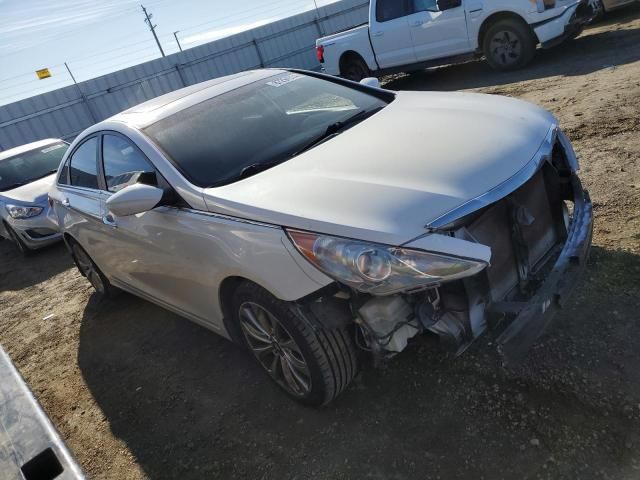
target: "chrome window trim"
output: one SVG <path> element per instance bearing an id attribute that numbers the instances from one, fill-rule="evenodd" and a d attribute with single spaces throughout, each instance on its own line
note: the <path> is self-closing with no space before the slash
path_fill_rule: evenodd
<path id="1" fill-rule="evenodd" d="M 552 124 L 541 145 L 536 153 L 530 161 L 514 175 L 492 189 L 468 201 L 431 221 L 424 227 L 431 232 L 446 229 L 446 226 L 459 219 L 494 203 L 512 193 L 535 175 L 545 162 L 550 160 L 552 155 L 553 147 L 559 134 L 559 130 L 557 124 Z M 567 157 L 570 157 L 570 153 L 565 146 L 567 153 Z M 560 136 L 562 141 L 562 133 Z"/>

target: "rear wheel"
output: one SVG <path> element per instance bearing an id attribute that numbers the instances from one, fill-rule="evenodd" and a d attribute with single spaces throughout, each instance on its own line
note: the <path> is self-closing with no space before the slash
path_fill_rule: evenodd
<path id="1" fill-rule="evenodd" d="M 108 298 L 114 296 L 118 290 L 112 286 L 108 279 L 103 274 L 83 248 L 77 243 L 73 242 L 71 248 L 74 259 L 79 270 L 83 276 L 85 276 L 99 295 Z"/>
<path id="2" fill-rule="evenodd" d="M 346 328 L 329 328 L 313 327 L 303 318 L 296 313 L 290 304 L 279 300 L 257 285 L 247 282 L 239 286 L 235 296 L 234 307 L 236 318 L 246 344 L 265 371 L 286 393 L 301 403 L 318 406 L 328 403 L 341 393 L 351 382 L 358 370 L 355 347 L 351 336 Z"/>
<path id="3" fill-rule="evenodd" d="M 4 226 L 7 232 L 13 243 L 19 252 L 24 256 L 30 256 L 33 252 L 23 241 L 20 237 L 9 225 L 5 223 Z"/>
<path id="4" fill-rule="evenodd" d="M 537 42 L 530 27 L 517 20 L 508 19 L 497 22 L 488 29 L 483 42 L 483 51 L 486 59 L 490 66 L 495 69 L 501 71 L 505 71 L 514 70 L 526 66 L 534 57 Z"/>
<path id="5" fill-rule="evenodd" d="M 356 55 L 352 55 L 344 59 L 342 63 L 341 69 L 341 73 L 344 78 L 354 81 L 358 82 L 363 79 L 369 77 L 371 73 L 368 67 L 362 58 Z"/>

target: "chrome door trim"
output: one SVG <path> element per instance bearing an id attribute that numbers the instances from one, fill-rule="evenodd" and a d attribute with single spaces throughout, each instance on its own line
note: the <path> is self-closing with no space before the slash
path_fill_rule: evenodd
<path id="1" fill-rule="evenodd" d="M 98 190 L 84 188 L 82 187 L 76 187 L 62 186 L 63 185 L 57 187 L 63 193 L 68 190 L 71 192 L 65 192 L 81 196 L 93 200 L 104 202 L 104 196 L 102 192 Z M 65 200 L 59 201 L 60 205 L 65 208 L 73 211 L 83 216 L 98 220 L 102 222 L 102 215 L 93 215 L 85 211 L 79 209 L 70 204 L 68 197 Z"/>
<path id="2" fill-rule="evenodd" d="M 447 226 L 456 220 L 472 213 L 494 203 L 512 193 L 521 186 L 533 177 L 544 164 L 551 159 L 552 151 L 558 135 L 558 126 L 554 123 L 550 128 L 537 152 L 529 162 L 511 177 L 487 192 L 476 197 L 440 216 L 425 225 L 425 228 L 431 232 L 446 229 Z"/>

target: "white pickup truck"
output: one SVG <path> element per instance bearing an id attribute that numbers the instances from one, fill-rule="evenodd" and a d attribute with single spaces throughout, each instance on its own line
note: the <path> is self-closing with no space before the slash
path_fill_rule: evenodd
<path id="1" fill-rule="evenodd" d="M 474 56 L 484 55 L 488 63 L 497 70 L 511 70 L 525 66 L 533 57 L 537 44 L 545 48 L 555 45 L 568 38 L 576 38 L 595 13 L 587 0 L 370 0 L 369 23 L 319 39 L 316 43 L 318 60 L 322 63 L 325 72 L 358 81 L 371 75 L 423 69 L 428 67 L 464 61 Z"/>

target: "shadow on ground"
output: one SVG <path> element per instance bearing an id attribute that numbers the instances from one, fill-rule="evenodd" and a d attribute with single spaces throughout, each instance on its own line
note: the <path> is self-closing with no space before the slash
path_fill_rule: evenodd
<path id="1" fill-rule="evenodd" d="M 626 479 L 640 464 L 640 357 L 635 340 L 640 334 L 637 318 L 640 256 L 595 248 L 586 275 L 579 284 L 575 300 L 560 316 L 541 344 L 534 348 L 526 365 L 512 371 L 503 370 L 489 341 L 478 343 L 458 360 L 443 359 L 443 352 L 432 342 L 423 343 L 395 358 L 385 369 L 364 372 L 344 395 L 328 408 L 313 410 L 294 404 L 269 381 L 247 353 L 218 336 L 146 302 L 127 295 L 102 303 L 94 295 L 85 310 L 80 332 L 79 365 L 88 387 L 117 437 L 123 440 L 150 478 L 399 478 L 518 478 L 544 476 L 563 478 L 603 476 Z"/>
<path id="2" fill-rule="evenodd" d="M 28 287 L 36 285 L 71 267 L 73 262 L 64 245 L 59 243 L 34 252 L 27 258 L 21 255 L 11 242 L 4 240 L 0 240 L 0 291 L 18 291 Z"/>
<path id="3" fill-rule="evenodd" d="M 542 79 L 555 76 L 571 76 L 588 74 L 595 71 L 626 64 L 640 60 L 640 29 L 624 29 L 625 24 L 640 16 L 640 6 L 614 12 L 603 22 L 590 27 L 577 39 L 548 50 L 539 49 L 532 64 L 523 69 L 511 72 L 494 72 L 484 61 L 471 61 L 466 63 L 425 70 L 395 77 L 389 77 L 384 87 L 393 90 L 431 90 L 450 91 L 503 85 L 528 80 Z M 598 31 L 604 27 L 613 24 L 618 25 L 616 30 Z"/>

